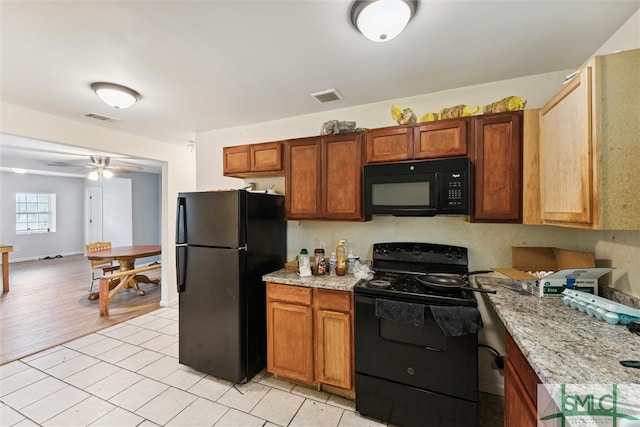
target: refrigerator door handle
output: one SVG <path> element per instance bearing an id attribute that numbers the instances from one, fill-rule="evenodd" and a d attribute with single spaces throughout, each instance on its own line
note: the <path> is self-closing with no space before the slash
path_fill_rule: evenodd
<path id="1" fill-rule="evenodd" d="M 239 250 L 246 250 L 244 251 L 248 250 L 248 247 L 246 243 L 245 245 L 237 248 Z"/>
<path id="2" fill-rule="evenodd" d="M 177 209 L 176 216 L 177 220 L 176 229 L 176 244 L 183 244 L 187 243 L 186 240 L 186 197 L 178 197 Z"/>
<path id="3" fill-rule="evenodd" d="M 187 260 L 187 254 L 188 246 L 176 246 L 176 263 L 177 285 L 177 292 L 180 293 L 184 292 L 186 288 L 186 282 Z"/>

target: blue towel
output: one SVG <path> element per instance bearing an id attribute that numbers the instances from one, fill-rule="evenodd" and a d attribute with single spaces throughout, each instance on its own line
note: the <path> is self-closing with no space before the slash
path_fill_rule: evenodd
<path id="1" fill-rule="evenodd" d="M 376 317 L 394 321 L 398 321 L 412 324 L 420 327 L 424 325 L 424 314 L 425 306 L 422 304 L 413 303 L 382 299 L 376 299 L 375 312 Z"/>
<path id="2" fill-rule="evenodd" d="M 430 306 L 431 311 L 434 318 L 439 327 L 443 330 L 445 336 L 450 337 L 460 336 L 468 334 L 475 333 L 483 328 L 483 322 L 479 311 L 476 307 L 456 306 Z"/>

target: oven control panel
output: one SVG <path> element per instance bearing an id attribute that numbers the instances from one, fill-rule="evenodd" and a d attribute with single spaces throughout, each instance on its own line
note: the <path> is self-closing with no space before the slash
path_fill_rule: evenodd
<path id="1" fill-rule="evenodd" d="M 466 267 L 468 265 L 467 248 L 456 246 L 414 242 L 390 242 L 388 243 L 374 243 L 373 250 L 373 258 L 374 262 L 379 261 L 403 263 L 436 264 L 445 265 L 462 266 Z"/>

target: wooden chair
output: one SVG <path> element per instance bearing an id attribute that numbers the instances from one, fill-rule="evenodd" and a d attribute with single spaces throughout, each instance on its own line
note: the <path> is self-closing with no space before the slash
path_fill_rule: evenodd
<path id="1" fill-rule="evenodd" d="M 104 275 L 119 270 L 119 266 L 114 264 L 113 260 L 89 260 L 91 271 L 91 279 L 89 292 L 92 293 L 94 282 L 99 279 Z M 86 251 L 91 252 L 99 250 L 110 249 L 111 247 L 111 242 L 94 242 L 86 245 Z"/>

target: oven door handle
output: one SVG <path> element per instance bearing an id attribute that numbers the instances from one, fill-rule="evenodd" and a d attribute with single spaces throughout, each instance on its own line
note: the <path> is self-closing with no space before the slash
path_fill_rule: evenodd
<path id="1" fill-rule="evenodd" d="M 424 346 L 413 344 L 397 340 L 386 338 L 379 335 L 378 336 L 379 339 L 384 341 L 393 342 L 405 345 L 422 349 L 429 351 L 435 351 L 442 352 L 446 351 L 447 347 L 446 346 L 446 337 L 445 339 L 442 347 L 438 347 Z"/>
<path id="2" fill-rule="evenodd" d="M 392 320 L 388 320 L 377 317 L 377 325 L 378 339 L 381 340 L 391 342 L 422 349 L 429 351 L 445 352 L 447 348 L 447 338 L 444 333 L 433 319 L 429 319 L 425 316 L 425 322 L 433 322 L 441 333 L 443 334 L 442 346 L 438 347 L 428 346 L 422 345 L 385 337 L 381 335 L 382 327 L 381 321 L 384 320 L 389 322 L 393 322 Z M 374 310 L 375 302 L 375 298 L 361 295 L 355 295 L 356 309 L 355 317 L 358 317 L 358 304 L 361 303 L 372 306 L 370 310 Z M 425 306 L 425 315 L 429 314 L 431 316 L 430 309 L 429 311 Z M 409 324 L 409 323 L 406 324 L 409 326 L 418 327 Z M 427 309 L 430 313 L 426 313 Z"/>

